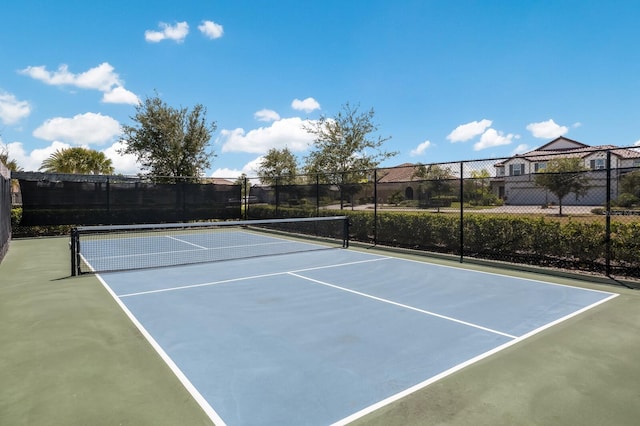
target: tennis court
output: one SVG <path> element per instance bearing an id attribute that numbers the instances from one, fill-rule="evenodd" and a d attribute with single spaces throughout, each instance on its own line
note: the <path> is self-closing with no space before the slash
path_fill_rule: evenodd
<path id="1" fill-rule="evenodd" d="M 140 265 L 143 269 L 104 273 L 98 277 L 216 424 L 242 425 L 247 424 L 346 424 L 414 392 L 446 376 L 560 322 L 616 297 L 615 293 L 553 284 L 534 280 L 449 267 L 349 249 L 317 242 L 309 243 L 262 231 L 227 229 L 210 239 L 200 232 L 173 230 L 171 235 L 127 236 L 124 244 L 110 234 L 80 244 L 83 263 L 99 265 L 103 270 L 126 269 Z M 194 264 L 159 268 L 139 259 L 167 259 L 169 252 L 188 253 Z M 218 254 L 232 252 L 244 246 L 248 257 L 233 259 Z M 202 263 L 203 252 L 215 254 L 217 262 Z M 100 257 L 100 245 L 110 254 Z M 291 247 L 282 253 L 274 247 Z M 256 247 L 266 248 L 266 252 L 256 252 Z"/>

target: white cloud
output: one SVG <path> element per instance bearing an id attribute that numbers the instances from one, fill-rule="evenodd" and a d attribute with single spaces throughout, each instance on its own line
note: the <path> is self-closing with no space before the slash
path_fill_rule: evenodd
<path id="1" fill-rule="evenodd" d="M 219 168 L 215 169 L 211 175 L 211 177 L 225 178 L 230 179 L 236 179 L 244 173 L 248 178 L 253 178 L 257 176 L 257 171 L 264 157 L 260 156 L 244 165 L 241 170 L 236 169 L 224 168 Z"/>
<path id="2" fill-rule="evenodd" d="M 7 148 L 10 158 L 16 160 L 17 164 L 25 171 L 38 171 L 44 160 L 57 151 L 71 148 L 70 144 L 58 141 L 54 141 L 49 146 L 39 149 L 35 149 L 28 154 L 24 149 L 22 142 L 14 142 L 7 145 Z M 101 151 L 111 160 L 116 174 L 131 175 L 135 175 L 141 171 L 134 155 L 128 154 L 123 156 L 116 151 L 123 146 L 120 142 L 116 142 L 111 146 Z"/>
<path id="3" fill-rule="evenodd" d="M 111 90 L 107 92 L 104 92 L 102 102 L 106 103 L 125 104 L 136 105 L 140 103 L 138 96 L 122 87 L 116 87 Z"/>
<path id="4" fill-rule="evenodd" d="M 139 101 L 136 95 L 124 88 L 124 84 L 117 73 L 115 73 L 113 66 L 106 62 L 101 64 L 84 72 L 77 74 L 70 72 L 66 64 L 60 65 L 56 71 L 48 71 L 45 66 L 30 66 L 18 72 L 49 85 L 58 86 L 70 86 L 85 89 L 97 90 L 104 93 L 103 102 L 110 103 L 114 103 L 135 104 Z"/>
<path id="5" fill-rule="evenodd" d="M 419 156 L 423 154 L 426 150 L 432 146 L 431 142 L 427 140 L 417 146 L 415 149 L 411 150 L 410 154 L 412 157 L 415 156 Z"/>
<path id="6" fill-rule="evenodd" d="M 511 153 L 512 156 L 515 155 L 524 153 L 528 151 L 529 151 L 529 146 L 526 144 L 519 144 Z"/>
<path id="7" fill-rule="evenodd" d="M 103 150 L 102 151 L 107 158 L 111 159 L 114 170 L 116 174 L 131 175 L 135 175 L 141 172 L 141 168 L 134 154 L 121 154 L 117 152 L 124 147 L 124 143 L 119 141 L 109 147 Z"/>
<path id="8" fill-rule="evenodd" d="M 581 122 L 577 122 L 572 125 L 573 128 L 577 128 L 582 126 L 582 123 Z"/>
<path id="9" fill-rule="evenodd" d="M 242 171 L 237 169 L 223 168 L 216 168 L 209 177 L 231 179 L 229 180 L 237 179 L 242 173 Z"/>
<path id="10" fill-rule="evenodd" d="M 303 125 L 310 123 L 298 117 L 280 119 L 274 122 L 268 127 L 262 127 L 245 132 L 245 130 L 241 128 L 230 130 L 223 129 L 217 141 L 222 143 L 222 152 L 241 152 L 262 154 L 273 148 L 281 149 L 287 147 L 293 152 L 298 152 L 306 150 L 313 142 L 314 136 L 303 129 Z"/>
<path id="11" fill-rule="evenodd" d="M 530 131 L 534 137 L 538 138 L 549 139 L 553 139 L 563 135 L 567 133 L 569 129 L 565 126 L 561 126 L 555 123 L 553 119 L 551 119 L 542 122 L 532 123 L 526 126 L 526 129 Z"/>
<path id="12" fill-rule="evenodd" d="M 480 121 L 475 121 L 460 125 L 449 134 L 446 138 L 452 142 L 451 143 L 468 141 L 476 136 L 483 134 L 487 128 L 489 128 L 492 124 L 492 120 L 484 119 Z"/>
<path id="13" fill-rule="evenodd" d="M 295 110 L 303 111 L 307 113 L 311 112 L 315 110 L 320 109 L 320 105 L 313 97 L 309 97 L 303 100 L 295 99 L 291 102 L 291 107 Z"/>
<path id="14" fill-rule="evenodd" d="M 189 28 L 187 22 L 183 21 L 184 22 L 179 22 L 172 26 L 163 22 L 159 22 L 160 31 L 149 30 L 145 31 L 145 40 L 149 42 L 156 43 L 166 39 L 172 40 L 178 43 L 182 43 L 188 34 Z"/>
<path id="15" fill-rule="evenodd" d="M 634 145 L 635 146 L 640 146 L 640 140 L 639 140 L 635 142 Z"/>
<path id="16" fill-rule="evenodd" d="M 35 149 L 28 154 L 24 149 L 22 142 L 14 142 L 7 144 L 7 148 L 10 158 L 15 160 L 22 169 L 26 171 L 38 171 L 43 161 L 56 151 L 68 148 L 70 148 L 70 145 L 59 141 L 54 141 L 52 144 L 44 148 L 39 149 Z"/>
<path id="17" fill-rule="evenodd" d="M 519 139 L 518 135 L 511 134 L 504 135 L 503 132 L 496 131 L 495 129 L 489 128 L 482 135 L 479 142 L 474 144 L 474 150 L 477 151 L 498 146 L 507 145 L 512 143 L 513 139 Z"/>
<path id="18" fill-rule="evenodd" d="M 114 68 L 110 64 L 105 62 L 82 73 L 76 74 L 69 72 L 68 65 L 64 64 L 59 66 L 57 71 L 48 71 L 45 66 L 29 66 L 19 72 L 41 81 L 49 85 L 69 85 L 86 89 L 94 89 L 102 91 L 108 91 L 115 85 L 121 85 L 118 74 L 114 72 Z"/>
<path id="19" fill-rule="evenodd" d="M 249 177 L 256 177 L 258 174 L 258 170 L 260 167 L 264 158 L 263 156 L 260 156 L 244 165 L 242 171 Z"/>
<path id="20" fill-rule="evenodd" d="M 275 111 L 267 109 L 263 109 L 259 111 L 258 111 L 254 114 L 254 118 L 258 120 L 259 121 L 263 121 L 268 122 L 280 120 L 280 115 Z"/>
<path id="21" fill-rule="evenodd" d="M 32 78 L 43 82 L 50 85 L 74 85 L 75 75 L 69 72 L 67 65 L 60 65 L 57 72 L 51 72 L 47 70 L 45 66 L 29 66 L 26 68 L 19 71 L 20 74 L 26 75 Z"/>
<path id="22" fill-rule="evenodd" d="M 31 112 L 31 105 L 26 101 L 20 101 L 13 95 L 9 93 L 0 92 L 0 121 L 7 125 L 16 123 L 21 119 L 28 116 Z"/>
<path id="23" fill-rule="evenodd" d="M 109 141 L 120 134 L 120 126 L 119 122 L 111 117 L 100 114 L 92 113 L 78 114 L 72 118 L 57 117 L 45 121 L 41 126 L 34 130 L 33 135 L 38 138 L 50 141 L 61 140 L 76 145 L 89 144 L 93 143 L 97 144 L 101 144 Z"/>
<path id="24" fill-rule="evenodd" d="M 198 28 L 202 34 L 211 39 L 215 39 L 219 38 L 223 36 L 224 32 L 223 26 L 212 21 L 204 20 L 206 21 L 202 21 L 202 24 L 198 26 Z"/>

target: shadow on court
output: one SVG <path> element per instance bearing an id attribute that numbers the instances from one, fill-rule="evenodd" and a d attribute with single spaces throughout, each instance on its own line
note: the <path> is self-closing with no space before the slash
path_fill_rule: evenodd
<path id="1" fill-rule="evenodd" d="M 95 277 L 70 278 L 68 238 L 13 240 L 0 269 L 0 424 L 37 424 L 60 425 L 101 424 L 108 425 L 186 425 L 211 424 L 207 416 Z M 355 424 L 390 425 L 544 424 L 635 425 L 640 415 L 639 397 L 640 367 L 636 357 L 640 350 L 640 291 L 555 278 L 557 282 L 621 293 L 618 297 L 510 347 L 358 420 Z M 535 279 L 552 279 L 535 275 Z"/>

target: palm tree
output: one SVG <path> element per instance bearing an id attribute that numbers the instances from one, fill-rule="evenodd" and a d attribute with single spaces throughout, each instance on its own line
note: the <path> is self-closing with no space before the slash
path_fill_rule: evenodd
<path id="1" fill-rule="evenodd" d="M 20 167 L 15 159 L 10 159 L 8 149 L 5 145 L 0 144 L 0 162 L 4 164 L 10 172 L 19 172 L 24 170 Z M 19 181 L 16 179 L 11 179 L 11 193 L 18 193 L 20 189 L 19 188 Z"/>
<path id="2" fill-rule="evenodd" d="M 11 171 L 22 171 L 22 169 L 17 163 L 15 159 L 10 159 L 9 157 L 8 148 L 0 143 L 0 162 L 1 162 Z"/>
<path id="3" fill-rule="evenodd" d="M 111 160 L 106 157 L 104 153 L 95 150 L 79 147 L 75 147 L 56 151 L 43 161 L 39 170 L 46 172 L 84 174 L 112 174 L 114 171 Z"/>

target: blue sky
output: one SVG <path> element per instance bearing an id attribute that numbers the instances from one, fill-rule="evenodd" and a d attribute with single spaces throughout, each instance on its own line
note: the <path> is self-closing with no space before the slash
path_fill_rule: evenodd
<path id="1" fill-rule="evenodd" d="M 0 42 L 0 142 L 24 170 L 38 170 L 42 161 L 57 149 L 79 145 L 106 152 L 119 173 L 133 174 L 139 171 L 133 158 L 117 155 L 121 124 L 131 125 L 137 101 L 157 94 L 172 107 L 191 107 L 199 103 L 207 107 L 209 120 L 218 123 L 211 142 L 217 156 L 207 174 L 232 178 L 243 172 L 255 177 L 255 166 L 267 149 L 289 147 L 302 161 L 313 139 L 301 128 L 305 121 L 335 115 L 347 102 L 363 111 L 373 108 L 380 136 L 391 137 L 384 147 L 399 154 L 382 165 L 390 166 L 406 162 L 425 163 L 500 157 L 530 150 L 562 135 L 590 145 L 640 146 L 640 1 L 526 0 L 329 0 L 319 1 L 283 0 L 166 1 L 111 0 L 107 2 L 24 0 L 3 4 Z"/>

